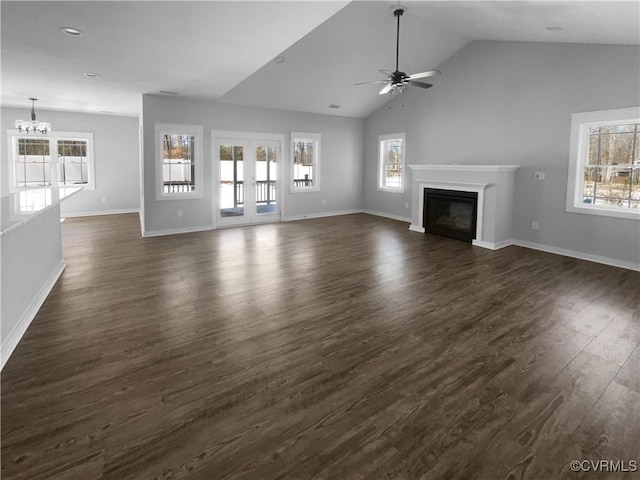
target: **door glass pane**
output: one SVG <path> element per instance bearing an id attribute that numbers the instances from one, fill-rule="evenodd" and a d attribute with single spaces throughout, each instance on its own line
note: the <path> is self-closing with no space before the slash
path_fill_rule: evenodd
<path id="1" fill-rule="evenodd" d="M 277 211 L 276 194 L 276 180 L 277 150 L 274 146 L 261 145 L 256 147 L 256 164 L 255 168 L 256 184 L 256 214 L 274 213 Z"/>
<path id="2" fill-rule="evenodd" d="M 243 146 L 233 145 L 220 145 L 220 213 L 221 217 L 244 216 L 244 194 L 243 171 L 244 167 L 243 162 Z"/>

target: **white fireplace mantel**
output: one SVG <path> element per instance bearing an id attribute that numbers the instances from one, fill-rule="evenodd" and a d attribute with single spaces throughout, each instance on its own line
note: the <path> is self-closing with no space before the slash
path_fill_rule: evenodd
<path id="1" fill-rule="evenodd" d="M 460 191 L 473 192 L 478 193 L 476 239 L 471 243 L 485 248 L 496 249 L 512 244 L 512 225 L 515 173 L 519 167 L 514 165 L 408 165 L 413 173 L 412 194 L 412 223 L 409 230 L 425 233 L 423 219 L 424 211 L 424 188 L 431 188 Z"/>

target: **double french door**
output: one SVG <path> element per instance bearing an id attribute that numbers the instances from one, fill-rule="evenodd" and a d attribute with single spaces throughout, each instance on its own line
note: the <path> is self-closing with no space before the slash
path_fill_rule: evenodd
<path id="1" fill-rule="evenodd" d="M 279 221 L 281 208 L 280 203 L 280 171 L 282 146 L 284 139 L 282 135 L 235 132 L 214 132 L 213 146 L 214 150 L 214 171 L 218 171 L 217 180 L 217 199 L 214 203 L 218 226 L 225 226 Z"/>

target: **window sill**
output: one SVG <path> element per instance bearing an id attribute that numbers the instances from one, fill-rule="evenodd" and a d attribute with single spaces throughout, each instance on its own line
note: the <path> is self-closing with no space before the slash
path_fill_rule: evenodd
<path id="1" fill-rule="evenodd" d="M 626 211 L 602 207 L 601 208 L 595 207 L 586 207 L 574 205 L 567 205 L 566 211 L 569 212 L 582 214 L 603 216 L 640 221 L 640 212 Z"/>
<path id="2" fill-rule="evenodd" d="M 404 188 L 394 188 L 378 187 L 377 190 L 382 192 L 395 193 L 404 193 Z"/>
<path id="3" fill-rule="evenodd" d="M 294 194 L 297 193 L 308 193 L 317 192 L 321 191 L 319 186 L 317 187 L 296 188 L 290 188 L 290 193 Z"/>
<path id="4" fill-rule="evenodd" d="M 165 194 L 161 194 L 156 196 L 156 200 L 160 201 L 183 200 L 194 200 L 203 198 L 203 195 L 199 192 L 194 193 L 185 193 Z"/>

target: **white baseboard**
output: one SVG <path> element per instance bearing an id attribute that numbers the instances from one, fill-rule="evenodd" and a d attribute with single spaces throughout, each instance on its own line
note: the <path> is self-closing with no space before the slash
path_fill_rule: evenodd
<path id="1" fill-rule="evenodd" d="M 112 215 L 132 213 L 140 213 L 140 209 L 121 209 L 117 210 L 112 210 L 89 212 L 81 212 L 65 213 L 60 216 L 67 218 L 82 217 L 93 216 Z"/>
<path id="2" fill-rule="evenodd" d="M 425 233 L 425 229 L 422 227 L 418 225 L 411 224 L 409 227 L 409 230 L 412 231 L 420 233 Z"/>
<path id="3" fill-rule="evenodd" d="M 516 245 L 549 253 L 556 254 L 588 261 L 636 271 L 640 271 L 640 263 L 629 262 L 596 255 L 589 254 L 577 251 L 560 248 L 521 240 L 513 240 L 513 244 Z"/>
<path id="4" fill-rule="evenodd" d="M 472 245 L 493 250 L 498 250 L 514 244 L 514 240 L 510 239 L 497 242 L 477 241 L 479 240 L 472 240 Z"/>
<path id="5" fill-rule="evenodd" d="M 42 286 L 14 328 L 9 334 L 0 348 L 0 358 L 1 364 L 0 369 L 5 367 L 4 366 L 22 338 L 44 302 L 56 283 L 58 279 L 66 267 L 64 260 L 61 260 Z"/>
<path id="6" fill-rule="evenodd" d="M 408 223 L 411 223 L 411 218 L 407 217 L 380 212 L 369 210 L 363 210 L 360 212 L 376 216 L 378 216 L 391 219 L 400 221 Z"/>
<path id="7" fill-rule="evenodd" d="M 319 218 L 335 216 L 347 215 L 352 214 L 363 213 L 363 210 L 358 209 L 354 210 L 336 211 L 310 214 L 284 217 L 282 220 L 285 221 L 294 221 L 306 219 Z"/>
<path id="8" fill-rule="evenodd" d="M 204 231 L 214 230 L 216 228 L 212 225 L 207 225 L 205 226 L 187 227 L 175 229 L 159 230 L 146 231 L 142 232 L 142 237 L 153 237 L 169 235 L 189 233 Z"/>

